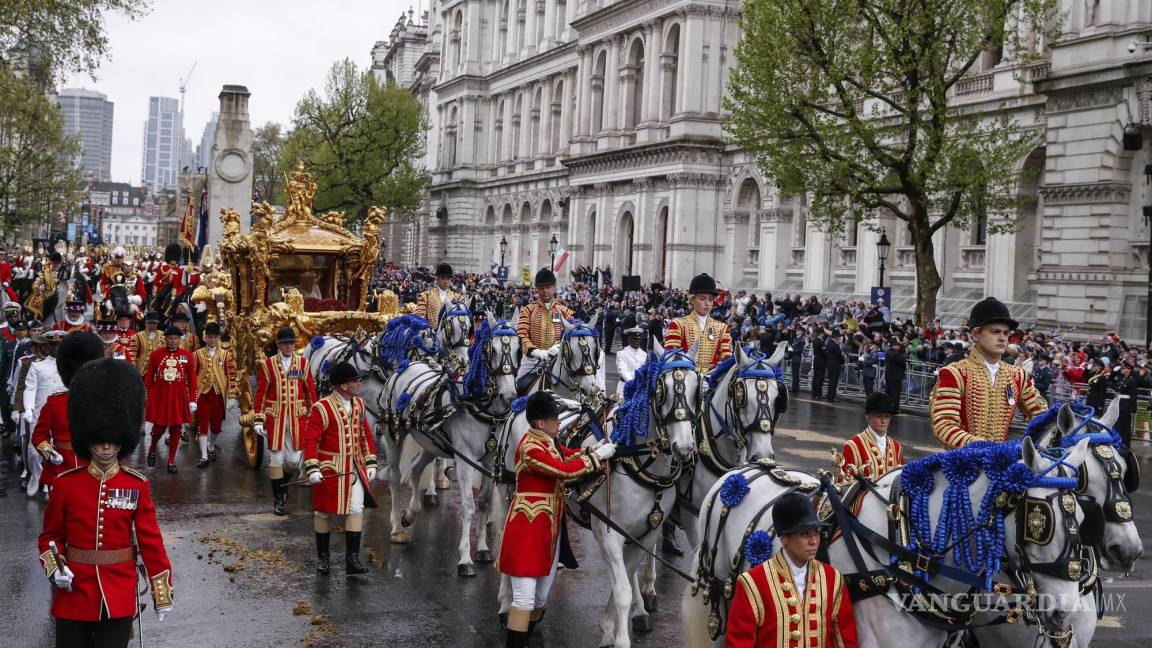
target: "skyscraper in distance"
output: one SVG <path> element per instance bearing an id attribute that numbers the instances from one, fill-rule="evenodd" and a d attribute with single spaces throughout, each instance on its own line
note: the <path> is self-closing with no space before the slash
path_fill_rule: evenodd
<path id="1" fill-rule="evenodd" d="M 78 138 L 81 148 L 77 163 L 83 169 L 84 175 L 91 175 L 95 181 L 103 182 L 111 180 L 111 161 L 114 105 L 103 93 L 79 88 L 62 89 L 57 97 L 57 102 L 61 110 L 66 134 Z"/>
<path id="2" fill-rule="evenodd" d="M 153 191 L 160 191 L 168 187 L 175 187 L 179 164 L 178 155 L 183 155 L 177 150 L 184 145 L 184 136 L 180 116 L 179 100 L 175 98 L 154 96 L 149 98 L 149 112 L 144 128 L 142 160 L 141 183 L 150 186 Z"/>

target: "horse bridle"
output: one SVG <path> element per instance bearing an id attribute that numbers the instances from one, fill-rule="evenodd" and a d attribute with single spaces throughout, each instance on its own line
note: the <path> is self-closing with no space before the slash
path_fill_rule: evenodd
<path id="1" fill-rule="evenodd" d="M 561 352 L 560 357 L 564 368 L 570 376 L 593 376 L 599 371 L 599 343 L 597 331 L 586 324 L 578 323 L 571 329 L 566 331 L 560 338 Z M 552 375 L 549 371 L 549 377 L 552 383 L 561 385 L 575 392 L 579 392 L 576 385 L 564 382 L 563 372 L 557 375 Z M 574 354 L 568 341 L 572 338 L 576 338 L 579 351 L 580 365 L 573 365 Z"/>
<path id="2" fill-rule="evenodd" d="M 438 322 L 439 327 L 445 329 L 446 339 L 451 349 L 467 347 L 474 329 L 474 323 L 471 312 L 466 308 L 460 307 L 456 302 L 451 309 L 446 305 L 442 307 Z M 454 320 L 461 317 L 466 318 L 467 326 L 460 325 Z M 460 333 L 459 342 L 455 337 Z"/>
<path id="3" fill-rule="evenodd" d="M 656 420 L 658 433 L 667 438 L 666 426 L 672 423 L 691 421 L 694 429 L 699 424 L 703 401 L 702 377 L 698 374 L 697 397 L 690 403 L 687 395 L 686 378 L 689 373 L 696 374 L 696 364 L 683 352 L 677 352 L 672 358 L 665 362 L 661 374 L 657 380 L 651 406 Z M 668 403 L 669 395 L 664 385 L 664 376 L 671 372 L 673 382 L 670 407 L 665 411 L 665 407 Z"/>
<path id="4" fill-rule="evenodd" d="M 736 375 L 729 385 L 729 400 L 732 419 L 736 424 L 732 429 L 732 435 L 738 447 L 745 447 L 748 434 L 760 432 L 774 434 L 777 420 L 787 407 L 787 389 L 782 379 L 779 369 L 774 367 L 764 358 L 758 358 L 752 365 L 738 370 Z M 748 400 L 748 387 L 747 383 L 753 383 L 756 399 L 756 411 L 752 420 L 745 422 L 741 414 Z M 779 389 L 775 399 L 769 399 L 769 381 L 774 381 Z"/>
<path id="5" fill-rule="evenodd" d="M 485 354 L 489 367 L 489 377 L 510 376 L 515 377 L 522 359 L 522 354 L 517 346 L 513 345 L 512 341 L 518 337 L 517 332 L 502 320 L 497 322 L 487 343 L 487 349 Z M 490 380 L 488 390 L 489 397 L 495 391 L 495 383 Z M 501 339 L 497 345 L 497 338 Z"/>

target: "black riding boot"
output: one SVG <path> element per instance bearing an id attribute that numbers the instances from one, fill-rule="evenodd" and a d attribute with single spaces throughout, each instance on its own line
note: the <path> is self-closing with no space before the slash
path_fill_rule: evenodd
<path id="1" fill-rule="evenodd" d="M 286 510 L 287 488 L 285 485 L 287 478 L 283 477 L 278 479 L 271 479 L 274 502 L 274 507 L 273 511 L 275 515 L 282 516 L 287 514 Z"/>
<path id="2" fill-rule="evenodd" d="M 345 532 L 346 550 L 346 574 L 351 575 L 362 574 L 366 573 L 370 570 L 360 562 L 359 554 L 361 542 L 362 532 Z"/>
<path id="3" fill-rule="evenodd" d="M 327 575 L 330 570 L 330 539 L 331 533 L 324 533 L 316 532 L 317 562 L 317 572 L 321 575 Z"/>
<path id="4" fill-rule="evenodd" d="M 670 520 L 666 520 L 662 526 L 662 552 L 665 554 L 680 557 L 684 556 L 684 552 L 678 544 L 676 533 L 676 525 Z"/>
<path id="5" fill-rule="evenodd" d="M 527 635 L 527 639 L 530 639 L 533 634 L 536 627 L 542 620 L 545 612 L 545 608 L 536 608 L 530 617 Z"/>

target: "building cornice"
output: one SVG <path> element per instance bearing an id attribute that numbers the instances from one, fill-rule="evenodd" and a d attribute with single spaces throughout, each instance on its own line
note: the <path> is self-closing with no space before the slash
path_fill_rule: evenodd
<path id="1" fill-rule="evenodd" d="M 579 177 L 602 174 L 622 170 L 634 170 L 672 165 L 688 165 L 695 164 L 716 165 L 720 164 L 725 145 L 722 140 L 711 138 L 681 138 L 667 141 L 599 152 L 563 159 L 562 164 L 571 170 L 571 176 L 574 180 Z"/>

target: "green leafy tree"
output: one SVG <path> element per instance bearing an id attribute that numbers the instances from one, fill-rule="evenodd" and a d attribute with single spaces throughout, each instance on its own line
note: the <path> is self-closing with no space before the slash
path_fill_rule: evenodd
<path id="1" fill-rule="evenodd" d="M 1015 214 L 1020 163 L 1038 143 L 1037 135 L 1022 128 L 1005 111 L 993 116 L 969 114 L 948 105 L 956 87 L 986 53 L 1003 53 L 1024 65 L 1039 57 L 1036 45 L 1059 37 L 1054 0 L 747 0 L 726 106 L 732 113 L 726 128 L 736 143 L 748 150 L 783 194 L 807 194 L 811 199 L 809 219 L 823 230 L 838 233 L 878 212 L 890 214 L 906 224 L 915 253 L 917 290 L 916 321 L 932 321 L 942 280 L 934 259 L 933 234 L 950 223 L 964 229 L 994 214 Z M 1015 218 L 987 221 L 992 234 L 1014 229 Z M 1022 34 L 1036 34 L 1026 42 Z"/>
<path id="2" fill-rule="evenodd" d="M 94 74 L 99 65 L 108 56 L 109 46 L 103 16 L 108 13 L 118 13 L 133 19 L 141 18 L 150 8 L 149 0 L 3 0 L 0 4 L 0 66 L 17 68 L 21 65 L 42 66 L 57 74 L 80 72 Z"/>
<path id="3" fill-rule="evenodd" d="M 253 135 L 254 190 L 259 192 L 262 199 L 274 204 L 284 203 L 285 172 L 289 170 L 289 163 L 283 156 L 287 135 L 279 123 L 269 122 L 256 129 Z"/>
<path id="4" fill-rule="evenodd" d="M 318 187 L 314 207 L 316 211 L 339 210 L 348 212 L 351 221 L 359 221 L 374 204 L 395 211 L 411 210 L 419 205 L 429 178 L 418 163 L 424 152 L 425 134 L 428 124 L 423 108 L 411 93 L 394 84 L 378 84 L 370 71 L 361 71 L 348 59 L 332 65 L 323 94 L 311 89 L 297 105 L 291 134 L 284 144 L 281 157 L 291 165 L 302 160 L 316 179 Z"/>
<path id="5" fill-rule="evenodd" d="M 38 219 L 55 218 L 56 214 L 73 209 L 76 204 L 76 192 L 81 181 L 79 172 L 71 162 L 79 151 L 79 143 L 65 134 L 62 116 L 58 106 L 45 93 L 42 86 L 30 76 L 14 74 L 11 70 L 0 66 L 0 120 L 0 230 L 6 235 L 12 235 L 25 225 Z"/>

